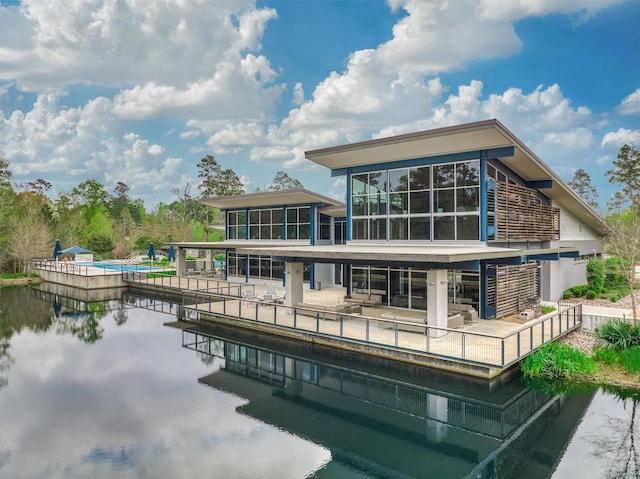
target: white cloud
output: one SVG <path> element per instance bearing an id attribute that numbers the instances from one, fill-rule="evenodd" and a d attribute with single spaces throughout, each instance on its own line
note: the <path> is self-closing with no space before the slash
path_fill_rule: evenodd
<path id="1" fill-rule="evenodd" d="M 54 2 L 23 0 L 21 9 L 3 9 L 0 19 L 1 25 L 17 24 L 19 28 L 11 29 L 12 35 L 2 34 L 0 48 L 0 79 L 15 80 L 22 88 L 39 90 L 59 87 L 80 81 L 112 86 L 150 82 L 167 85 L 189 85 L 196 78 L 209 78 L 216 71 L 217 66 L 242 50 L 260 48 L 259 40 L 268 21 L 277 16 L 273 9 L 255 9 L 255 3 L 249 0 L 231 0 L 223 2 L 207 2 L 196 0 L 165 1 L 129 0 L 125 2 L 107 2 L 96 0 L 61 0 Z"/>
<path id="2" fill-rule="evenodd" d="M 196 130 L 191 130 L 180 133 L 179 137 L 182 139 L 192 139 L 197 137 L 200 136 L 200 131 Z"/>
<path id="3" fill-rule="evenodd" d="M 542 16 L 554 13 L 578 15 L 577 20 L 582 22 L 587 20 L 601 10 L 607 7 L 621 3 L 625 0 L 591 0 L 587 1 L 583 0 L 481 0 L 478 10 L 480 18 L 514 21 L 534 16 Z"/>
<path id="4" fill-rule="evenodd" d="M 605 133 L 601 143 L 602 148 L 613 148 L 618 149 L 625 144 L 636 144 L 640 143 L 640 130 L 631 130 L 623 128 L 619 128 L 617 131 Z"/>
<path id="5" fill-rule="evenodd" d="M 301 105 L 304 101 L 304 89 L 301 82 L 297 82 L 294 87 L 293 92 L 293 101 L 292 99 L 293 104 L 297 105 Z"/>
<path id="6" fill-rule="evenodd" d="M 629 95 L 623 99 L 617 109 L 617 112 L 622 115 L 632 115 L 640 113 L 640 88 Z"/>
<path id="7" fill-rule="evenodd" d="M 60 105 L 59 97 L 53 94 L 39 95 L 31 110 L 27 113 L 16 110 L 7 118 L 0 116 L 0 135 L 3 139 L 3 150 L 11 165 L 16 181 L 20 181 L 24 178 L 43 178 L 53 182 L 58 192 L 69 191 L 80 182 L 92 177 L 103 184 L 109 190 L 119 181 L 124 181 L 136 197 L 151 200 L 158 191 L 170 191 L 176 184 L 178 179 L 185 181 L 182 160 L 164 156 L 165 148 L 132 132 L 118 133 L 120 126 L 118 119 L 113 115 L 113 105 L 108 99 L 100 97 L 90 101 L 83 108 L 68 108 Z"/>

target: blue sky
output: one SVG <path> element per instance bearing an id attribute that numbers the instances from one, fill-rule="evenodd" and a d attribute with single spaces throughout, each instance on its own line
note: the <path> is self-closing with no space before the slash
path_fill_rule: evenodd
<path id="1" fill-rule="evenodd" d="M 147 207 L 176 200 L 175 187 L 198 197 L 197 163 L 209 153 L 225 168 L 233 168 L 244 181 L 247 192 L 267 186 L 279 169 L 298 179 L 309 189 L 344 199 L 344 178 L 331 178 L 329 171 L 305 161 L 303 151 L 352 142 L 496 117 L 567 181 L 578 167 L 587 170 L 599 191 L 602 205 L 617 188 L 604 177 L 624 142 L 640 144 L 640 4 L 638 0 L 387 0 L 247 0 L 199 1 L 106 0 L 0 1 L 0 154 L 10 161 L 16 185 L 44 177 L 53 184 L 52 199 L 88 179 L 98 180 L 111 192 L 119 180 L 129 185 L 131 197 L 143 199 Z"/>

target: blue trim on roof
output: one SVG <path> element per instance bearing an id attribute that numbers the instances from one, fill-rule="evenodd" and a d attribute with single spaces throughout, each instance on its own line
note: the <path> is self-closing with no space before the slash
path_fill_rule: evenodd
<path id="1" fill-rule="evenodd" d="M 346 219 L 345 238 L 346 242 L 351 240 L 351 219 L 352 205 L 351 198 L 352 190 L 351 177 L 347 176 L 346 200 L 347 214 Z"/>
<path id="2" fill-rule="evenodd" d="M 543 180 L 535 180 L 527 181 L 525 182 L 525 186 L 526 186 L 533 189 L 539 189 L 552 188 L 553 186 L 553 180 L 551 179 L 547 179 Z"/>
<path id="3" fill-rule="evenodd" d="M 481 160 L 480 163 L 479 195 L 479 212 L 480 216 L 479 220 L 480 224 L 480 241 L 487 242 L 487 228 L 488 218 L 487 209 L 488 205 L 487 196 L 487 187 L 485 179 L 487 176 L 487 164 L 486 160 Z"/>
<path id="4" fill-rule="evenodd" d="M 431 156 L 402 160 L 391 161 L 367 165 L 332 169 L 331 172 L 331 177 L 375 171 L 386 169 L 392 169 L 406 167 L 414 167 L 445 163 L 455 162 L 479 159 L 483 159 L 515 156 L 515 146 L 502 147 L 480 150 L 476 150 Z"/>

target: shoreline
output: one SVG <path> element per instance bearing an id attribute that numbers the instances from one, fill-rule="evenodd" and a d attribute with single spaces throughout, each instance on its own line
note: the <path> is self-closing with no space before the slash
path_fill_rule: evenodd
<path id="1" fill-rule="evenodd" d="M 0 287 L 13 286 L 21 286 L 25 285 L 42 283 L 44 281 L 39 277 L 21 277 L 19 278 L 12 278 L 4 279 L 0 278 Z"/>

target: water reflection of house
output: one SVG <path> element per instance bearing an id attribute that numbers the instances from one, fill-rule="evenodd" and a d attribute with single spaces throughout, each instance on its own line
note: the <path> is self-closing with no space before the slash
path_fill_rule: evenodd
<path id="1" fill-rule="evenodd" d="M 373 477 L 428 477 L 449 478 L 472 477 L 512 477 L 511 473 L 527 468 L 537 474 L 531 477 L 548 477 L 591 396 L 556 397 L 533 391 L 522 385 L 519 379 L 494 383 L 484 382 L 417 368 L 408 369 L 406 375 L 390 375 L 383 363 L 379 369 L 360 370 L 337 360 L 329 363 L 246 343 L 246 336 L 234 342 L 224 328 L 218 328 L 219 337 L 187 331 L 183 332 L 183 346 L 197 351 L 222 357 L 225 365 L 214 373 L 199 379 L 203 383 L 248 399 L 238 411 L 328 448 L 333 456 L 331 462 L 315 473 L 313 478 L 332 477 L 347 470 Z M 553 439 L 546 437 L 552 430 Z"/>

